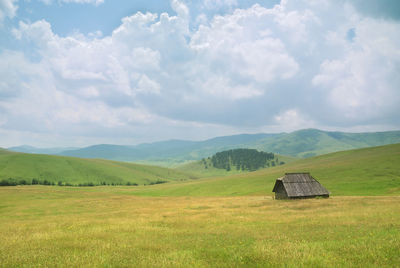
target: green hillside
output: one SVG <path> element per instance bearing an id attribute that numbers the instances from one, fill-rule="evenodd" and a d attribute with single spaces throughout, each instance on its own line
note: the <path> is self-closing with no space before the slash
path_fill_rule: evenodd
<path id="1" fill-rule="evenodd" d="M 375 146 L 398 143 L 400 142 L 400 131 L 395 131 L 368 133 L 353 133 L 333 132 L 323 131 L 315 129 L 305 129 L 286 134 L 281 135 L 270 138 L 265 138 L 249 144 L 250 148 L 255 148 L 260 150 L 272 152 L 284 155 L 288 155 L 298 157 L 310 157 L 329 153 L 339 151 Z"/>
<path id="2" fill-rule="evenodd" d="M 108 184 L 126 184 L 127 182 L 141 184 L 148 184 L 160 181 L 177 181 L 188 180 L 192 177 L 182 172 L 160 167 L 97 159 L 84 159 L 69 157 L 42 155 L 18 153 L 11 152 L 0 149 L 0 180 L 11 178 L 19 180 L 24 179 L 30 181 L 35 178 L 42 181 L 45 180 L 56 183 L 60 181 L 73 184 L 88 183 L 100 184 L 104 182 Z"/>
<path id="3" fill-rule="evenodd" d="M 220 174 L 215 170 L 210 169 L 209 174 L 199 169 L 195 170 L 196 162 L 179 170 L 174 170 L 158 167 L 95 159 L 83 159 L 67 157 L 14 153 L 2 150 L 0 152 L 0 179 L 15 178 L 29 179 L 34 178 L 45 179 L 55 182 L 62 181 L 76 184 L 84 182 L 92 182 L 98 184 L 104 181 L 111 183 L 124 183 L 129 182 L 143 185 L 158 181 L 171 181 L 171 183 L 157 185 L 150 187 L 146 186 L 124 189 L 115 189 L 115 191 L 124 191 L 128 194 L 154 196 L 228 196 L 251 195 L 272 195 L 271 191 L 276 178 L 280 177 L 286 172 L 310 172 L 334 195 L 398 195 L 400 191 L 400 144 L 390 145 L 338 152 L 300 160 L 280 166 L 268 168 L 253 172 L 226 173 L 224 169 Z M 190 180 L 188 173 L 212 177 L 196 180 Z"/>
<path id="4" fill-rule="evenodd" d="M 284 165 L 252 172 L 216 178 L 202 179 L 194 181 L 177 184 L 173 183 L 169 184 L 159 185 L 157 187 L 147 188 L 140 187 L 131 193 L 138 195 L 163 196 L 230 196 L 253 195 L 272 195 L 272 189 L 276 178 L 280 177 L 286 172 L 310 172 L 318 180 L 330 191 L 332 195 L 400 195 L 400 144 L 383 146 L 339 152 L 301 160 Z"/>
<path id="5" fill-rule="evenodd" d="M 114 145 L 100 144 L 78 149 L 68 149 L 66 147 L 64 152 L 55 153 L 59 155 L 86 158 L 99 158 L 120 161 L 126 161 L 148 163 L 170 167 L 211 156 L 216 153 L 227 150 L 241 148 L 257 149 L 257 150 L 296 157 L 300 157 L 304 158 L 338 151 L 399 143 L 400 141 L 400 131 L 375 132 L 367 133 L 355 133 L 333 132 L 325 131 L 314 129 L 306 129 L 289 133 L 267 134 L 244 134 L 229 136 L 219 137 L 203 141 L 190 141 L 174 140 L 143 144 L 133 146 L 121 145 Z M 24 146 L 8 148 L 11 150 L 33 153 L 45 152 L 49 154 L 52 151 L 62 149 L 58 148 L 43 149 Z"/>
<path id="6" fill-rule="evenodd" d="M 215 168 L 212 164 L 211 159 L 206 158 L 203 160 L 195 161 L 188 163 L 179 165 L 176 169 L 186 173 L 195 175 L 195 176 L 200 178 L 217 177 L 228 176 L 238 174 L 247 173 L 250 171 L 244 170 L 237 170 L 236 168 L 232 168 L 228 171 L 225 169 Z M 288 156 L 276 155 L 275 156 L 274 160 L 278 159 L 278 163 L 283 162 L 286 164 L 295 161 L 300 159 L 298 158 Z"/>

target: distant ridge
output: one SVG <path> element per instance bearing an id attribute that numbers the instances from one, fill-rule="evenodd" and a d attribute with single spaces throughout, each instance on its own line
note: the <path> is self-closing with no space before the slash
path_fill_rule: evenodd
<path id="1" fill-rule="evenodd" d="M 231 149 L 242 148 L 249 148 L 267 152 L 271 152 L 283 155 L 306 158 L 309 157 L 338 151 L 362 148 L 389 144 L 400 143 L 400 131 L 361 133 L 332 132 L 315 129 L 305 129 L 289 133 L 267 134 L 244 134 L 212 138 L 204 141 L 194 141 L 174 140 L 151 143 L 147 143 L 134 146 L 104 144 L 91 146 L 84 148 L 63 151 L 49 154 L 54 154 L 84 158 L 98 158 L 123 161 L 138 161 L 168 165 L 178 164 L 192 160 L 198 160 L 212 155 L 218 152 Z"/>
<path id="2" fill-rule="evenodd" d="M 20 145 L 22 146 L 18 146 L 7 148 L 8 150 L 16 152 L 30 153 L 35 154 L 58 154 L 64 152 L 62 151 L 71 150 L 75 150 L 80 148 L 72 147 L 64 147 L 44 148 L 39 148 L 27 145 Z"/>
<path id="3" fill-rule="evenodd" d="M 308 157 L 339 151 L 370 147 L 391 144 L 400 143 L 400 131 L 375 132 L 359 133 L 331 132 L 314 129 L 305 129 L 281 135 L 273 139 L 265 139 L 258 141 L 258 144 L 253 144 L 262 150 L 266 150 L 279 154 L 305 158 Z"/>
<path id="4" fill-rule="evenodd" d="M 156 162 L 160 164 L 167 163 L 179 163 L 191 160 L 197 160 L 211 155 L 219 151 L 227 149 L 240 148 L 244 144 L 256 142 L 261 139 L 274 136 L 279 134 L 242 134 L 223 137 L 218 137 L 203 141 L 195 141 L 173 140 L 141 144 L 134 146 L 112 145 L 107 144 L 90 146 L 82 149 L 64 151 L 59 155 L 72 156 L 84 158 L 99 158 L 123 161 L 141 161 Z"/>

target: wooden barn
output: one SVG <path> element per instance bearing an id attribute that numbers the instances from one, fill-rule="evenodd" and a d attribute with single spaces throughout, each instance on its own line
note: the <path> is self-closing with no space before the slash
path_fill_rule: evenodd
<path id="1" fill-rule="evenodd" d="M 275 199 L 289 199 L 304 198 L 325 197 L 329 197 L 329 192 L 315 179 L 308 173 L 286 173 L 284 177 L 278 178 L 272 191 L 275 192 Z"/>

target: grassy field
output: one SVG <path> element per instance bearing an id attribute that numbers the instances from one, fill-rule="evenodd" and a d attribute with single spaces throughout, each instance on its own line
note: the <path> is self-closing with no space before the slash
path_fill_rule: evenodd
<path id="1" fill-rule="evenodd" d="M 193 179 L 193 177 L 180 171 L 160 167 L 97 159 L 83 159 L 79 158 L 32 154 L 17 153 L 4 150 L 0 150 L 0 180 L 10 178 L 30 180 L 34 178 L 42 180 L 46 180 L 57 183 L 59 181 L 75 184 L 92 182 L 98 184 L 102 182 L 113 183 L 124 183 L 128 182 L 142 184 L 147 184 L 158 180 L 169 181 L 180 181 Z"/>
<path id="2" fill-rule="evenodd" d="M 336 153 L 298 161 L 273 168 L 230 176 L 200 179 L 192 181 L 175 181 L 165 184 L 131 187 L 122 186 L 74 187 L 42 186 L 24 186 L 0 187 L 0 267 L 247 267 L 397 267 L 400 262 L 400 144 L 384 146 Z M 333 193 L 330 199 L 286 200 L 273 200 L 271 189 L 276 178 L 291 171 L 309 171 Z"/>
<path id="3" fill-rule="evenodd" d="M 219 177 L 214 177 L 181 183 L 171 183 L 160 185 L 156 187 L 143 187 L 135 188 L 133 194 L 145 196 L 232 196 L 255 195 L 272 195 L 272 189 L 275 182 L 276 178 L 283 176 L 285 172 L 310 172 L 318 180 L 334 195 L 354 195 L 363 196 L 368 195 L 372 196 L 377 195 L 400 195 L 400 144 L 389 145 L 334 153 L 297 161 L 284 165 L 252 172 L 229 176 Z"/>
<path id="4" fill-rule="evenodd" d="M 222 197 L 139 197 L 125 194 L 132 189 L 128 187 L 101 187 L 83 188 L 47 186 L 0 187 L 0 267 L 111 267 L 258 267 L 262 266 L 289 267 L 309 266 L 314 267 L 396 267 L 400 262 L 400 197 L 336 197 L 325 199 L 290 201 L 279 201 L 262 196 Z"/>
<path id="5" fill-rule="evenodd" d="M 152 166 L 96 159 L 84 159 L 67 157 L 14 153 L 6 151 L 0 151 L 0 179 L 15 178 L 29 179 L 34 178 L 45 179 L 55 182 L 61 181 L 75 184 L 88 182 L 99 183 L 105 181 L 109 183 L 117 183 L 134 182 L 142 185 L 159 180 L 172 182 L 155 187 L 135 187 L 133 194 L 147 196 L 230 196 L 253 195 L 272 195 L 271 190 L 276 179 L 286 172 L 311 172 L 333 195 L 400 195 L 400 144 L 382 146 L 339 152 L 296 161 L 284 165 L 252 172 L 244 172 L 220 170 L 211 167 L 208 172 L 194 163 L 182 170 L 170 169 Z M 208 178 L 197 180 L 191 180 L 198 176 Z M 189 175 L 193 172 L 197 175 Z"/>

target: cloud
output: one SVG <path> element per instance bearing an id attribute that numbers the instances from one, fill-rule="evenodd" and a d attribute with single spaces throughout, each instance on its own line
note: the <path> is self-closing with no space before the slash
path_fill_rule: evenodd
<path id="1" fill-rule="evenodd" d="M 13 36 L 28 48 L 25 52 L 11 51 L 0 51 L 0 108 L 3 115 L 0 121 L 4 133 L 40 133 L 44 136 L 64 137 L 65 141 L 70 141 L 68 137 L 80 137 L 81 142 L 91 140 L 110 142 L 117 140 L 128 142 L 177 138 L 204 138 L 228 133 L 291 130 L 306 127 L 368 129 L 377 126 L 387 129 L 399 127 L 400 123 L 397 114 L 400 101 L 399 85 L 400 55 L 399 22 L 366 16 L 348 1 L 303 1 L 286 0 L 270 9 L 257 4 L 210 17 L 204 15 L 193 28 L 191 16 L 192 10 L 182 1 L 171 1 L 176 15 L 138 12 L 122 19 L 120 24 L 110 35 L 104 36 L 100 33 L 84 35 L 77 33 L 65 36 L 58 36 L 47 21 L 21 22 L 13 31 Z M 230 5 L 235 8 L 235 1 L 205 1 L 209 6 Z M 37 55 L 34 62 L 30 60 L 30 53 Z"/>
<path id="2" fill-rule="evenodd" d="M 315 127 L 315 123 L 311 120 L 303 115 L 296 109 L 290 109 L 285 111 L 284 111 L 274 117 L 276 125 L 273 125 L 273 129 L 274 128 L 278 131 L 290 131 L 294 129 L 299 129 L 310 128 Z"/>
<path id="3" fill-rule="evenodd" d="M 42 48 L 48 45 L 54 44 L 53 40 L 52 40 L 55 36 L 51 30 L 51 26 L 46 20 L 41 20 L 34 23 L 30 24 L 20 21 L 18 29 L 13 29 L 12 33 L 17 39 L 21 39 L 23 37 L 30 41 L 34 44 Z M 39 52 L 44 52 L 43 50 Z"/>
<path id="4" fill-rule="evenodd" d="M 357 122 L 368 122 L 374 120 L 384 121 L 396 118 L 398 104 L 400 103 L 400 92 L 397 90 L 400 86 L 400 79 L 396 77 L 400 67 L 400 38 L 397 37 L 400 30 L 400 25 L 396 23 L 385 21 L 378 21 L 370 19 L 364 19 L 355 24 L 355 36 L 352 43 L 348 44 L 344 49 L 343 54 L 336 58 L 322 62 L 319 73 L 312 80 L 314 86 L 325 90 L 327 98 L 326 101 L 330 108 L 336 113 L 342 115 L 340 120 L 353 124 Z M 335 46 L 342 46 L 340 43 Z"/>
<path id="5" fill-rule="evenodd" d="M 214 18 L 209 27 L 203 26 L 194 34 L 191 43 L 191 47 L 199 52 L 202 58 L 207 58 L 209 63 L 216 65 L 216 67 L 221 68 L 223 73 L 230 72 L 229 77 L 235 77 L 240 76 L 258 82 L 267 82 L 277 79 L 286 79 L 295 75 L 298 70 L 298 64 L 286 49 L 282 41 L 278 38 L 273 36 L 271 30 L 264 25 L 273 20 L 273 15 L 266 9 L 257 5 L 248 10 L 236 10 L 233 15 Z M 223 68 L 220 63 L 230 67 L 228 68 Z"/>
<path id="6" fill-rule="evenodd" d="M 18 7 L 16 4 L 18 1 L 19 0 L 0 0 L 0 26 L 5 19 L 7 17 L 11 19 L 15 17 Z"/>
<path id="7" fill-rule="evenodd" d="M 138 81 L 136 91 L 140 93 L 147 93 L 160 94 L 160 85 L 156 82 L 150 79 L 144 74 L 145 75 L 142 75 Z"/>

